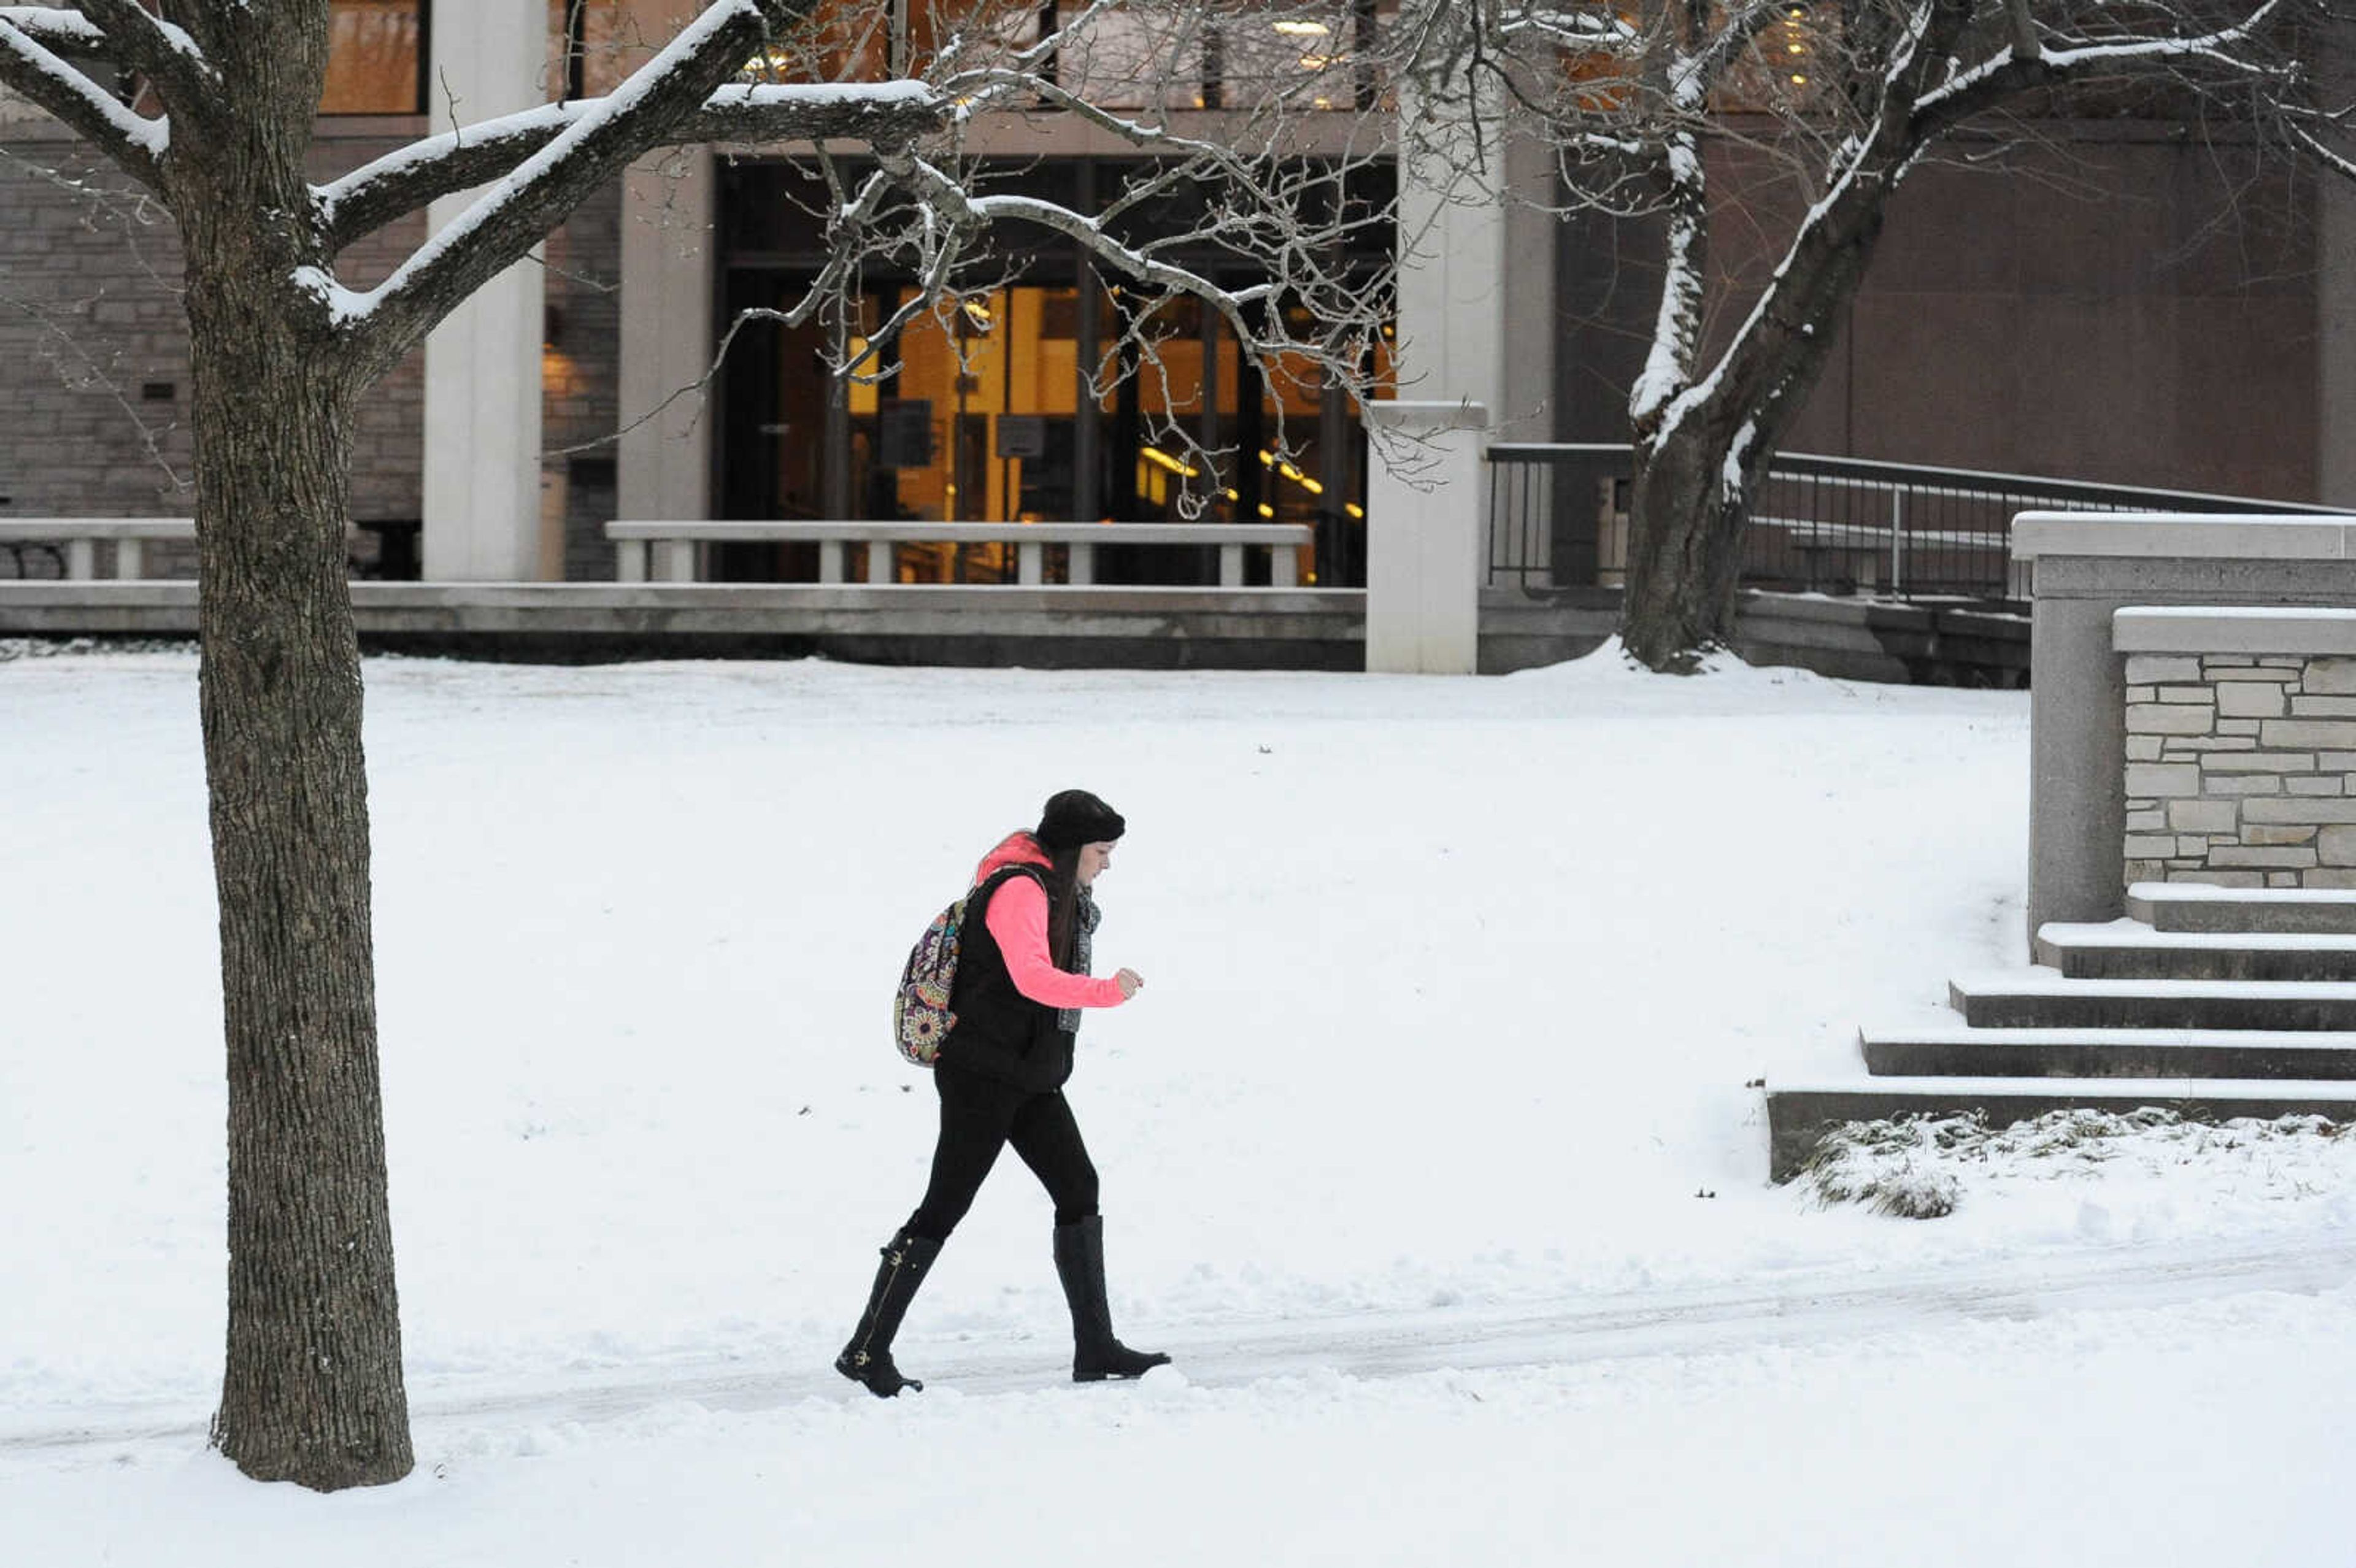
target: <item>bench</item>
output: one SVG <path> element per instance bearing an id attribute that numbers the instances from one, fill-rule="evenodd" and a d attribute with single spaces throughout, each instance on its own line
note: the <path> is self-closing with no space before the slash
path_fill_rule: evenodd
<path id="1" fill-rule="evenodd" d="M 1307 526 L 1258 523 L 1039 523 L 793 521 L 617 520 L 605 524 L 605 534 L 616 546 L 618 581 L 648 581 L 650 547 L 656 581 L 695 581 L 695 546 L 700 543 L 816 543 L 819 546 L 820 582 L 846 582 L 846 546 L 865 545 L 869 584 L 892 581 L 894 546 L 900 543 L 1013 544 L 1018 547 L 1018 582 L 1026 585 L 1044 584 L 1045 546 L 1069 546 L 1068 582 L 1074 586 L 1092 583 L 1094 548 L 1099 545 L 1214 546 L 1220 550 L 1220 585 L 1242 587 L 1246 547 L 1265 547 L 1270 550 L 1270 586 L 1287 588 L 1298 585 L 1297 550 L 1313 543 L 1314 531 Z"/>
<path id="2" fill-rule="evenodd" d="M 114 575 L 118 580 L 141 577 L 146 542 L 190 542 L 197 537 L 194 519 L 183 517 L 12 517 L 0 520 L 0 545 L 17 556 L 18 575 L 22 575 L 22 549 L 27 547 L 63 548 L 63 572 L 70 580 L 90 580 L 95 577 L 95 545 L 102 540 L 114 543 Z"/>

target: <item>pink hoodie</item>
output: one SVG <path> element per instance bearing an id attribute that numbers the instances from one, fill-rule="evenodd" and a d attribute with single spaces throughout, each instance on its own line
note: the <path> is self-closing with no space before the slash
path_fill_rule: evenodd
<path id="1" fill-rule="evenodd" d="M 1029 877 L 1012 877 L 989 900 L 985 924 L 1001 950 L 1010 977 L 1020 993 L 1035 1003 L 1057 1008 L 1117 1007 L 1127 999 L 1115 978 L 1093 978 L 1062 970 L 1053 964 L 1048 949 L 1048 901 L 1043 886 Z M 1001 869 L 1019 864 L 1050 868 L 1052 860 L 1029 832 L 1016 832 L 1001 842 L 981 863 L 973 879 L 976 887 Z"/>

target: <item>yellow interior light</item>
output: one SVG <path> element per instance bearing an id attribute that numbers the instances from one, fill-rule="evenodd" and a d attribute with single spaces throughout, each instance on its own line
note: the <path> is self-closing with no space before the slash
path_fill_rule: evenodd
<path id="1" fill-rule="evenodd" d="M 1791 76 L 1790 80 L 1794 85 L 1805 85 L 1809 79 L 1804 74 L 1795 73 Z"/>
<path id="2" fill-rule="evenodd" d="M 1290 37 L 1323 37 L 1329 34 L 1330 28 L 1324 22 L 1312 19 L 1285 19 L 1275 21 L 1272 25 L 1273 30 L 1280 35 Z"/>
<path id="3" fill-rule="evenodd" d="M 1351 518 L 1363 520 L 1365 515 L 1364 508 L 1356 503 L 1344 503 L 1344 511 Z"/>
<path id="4" fill-rule="evenodd" d="M 1298 478 L 1298 483 L 1312 495 L 1323 495 L 1324 487 L 1321 482 L 1312 477 L 1302 475 Z"/>
<path id="5" fill-rule="evenodd" d="M 1260 503 L 1257 509 L 1259 516 L 1269 518 L 1273 518 L 1275 515 L 1274 507 L 1269 503 Z"/>
<path id="6" fill-rule="evenodd" d="M 1197 476 L 1200 471 L 1154 446 L 1148 445 L 1141 448 L 1141 457 L 1169 473 L 1190 478 Z"/>

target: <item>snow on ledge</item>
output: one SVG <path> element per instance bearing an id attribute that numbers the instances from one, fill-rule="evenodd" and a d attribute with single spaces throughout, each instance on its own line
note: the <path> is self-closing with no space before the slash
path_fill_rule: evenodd
<path id="1" fill-rule="evenodd" d="M 2025 511 L 2015 517 L 2011 552 L 2017 560 L 2050 556 L 2303 560 L 2356 559 L 2356 517 L 2330 513 L 2255 515 L 2237 517 L 2199 513 L 2122 513 L 2098 514 Z"/>
<path id="2" fill-rule="evenodd" d="M 2259 903 L 2295 903 L 2333 905 L 2356 903 L 2356 890 L 2316 889 L 2259 889 L 2237 888 L 2209 883 L 2138 881 L 2128 885 L 2126 894 L 2129 899 L 2154 901 L 2221 901 Z"/>
<path id="3" fill-rule="evenodd" d="M 2356 655 L 2356 608 L 2263 606 L 2127 606 L 2113 613 L 2113 646 L 2121 653 L 2177 653 L 2318 655 Z"/>

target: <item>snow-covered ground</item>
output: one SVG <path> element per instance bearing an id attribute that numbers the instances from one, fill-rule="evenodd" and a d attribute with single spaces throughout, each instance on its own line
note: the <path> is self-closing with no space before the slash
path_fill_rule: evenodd
<path id="1" fill-rule="evenodd" d="M 2336 1460 L 2356 1425 L 2356 1138 L 2180 1136 L 1966 1168 L 1951 1217 L 1909 1222 L 1768 1187 L 1760 1080 L 1853 1073 L 1858 1025 L 1940 1019 L 1948 974 L 2021 963 L 2027 698 L 1854 685 L 1738 667 L 1685 682 L 1635 676 L 1606 656 L 1499 680 L 874 669 L 812 663 L 535 668 L 371 659 L 369 715 L 387 1132 L 419 1470 L 401 1486 L 328 1498 L 246 1483 L 202 1445 L 223 1336 L 222 1084 L 193 656 L 174 653 L 0 659 L 0 1563 L 462 1564 L 1006 1563 L 1956 1563 L 2346 1562 Z M 899 1353 L 926 1393 L 873 1402 L 826 1369 L 862 1303 L 877 1247 L 916 1200 L 932 1130 L 931 1086 L 887 1044 L 886 998 L 908 944 L 998 837 L 1071 784 L 1102 793 L 1131 823 L 1102 893 L 1098 963 L 1147 975 L 1138 1003 L 1089 1019 L 1071 1093 L 1103 1176 L 1113 1297 L 1123 1337 L 1180 1357 L 1140 1385 L 1071 1388 L 1044 1198 L 1008 1158 L 918 1299 Z"/>

